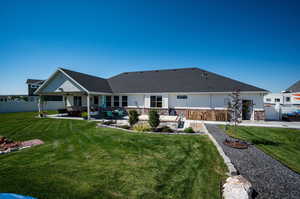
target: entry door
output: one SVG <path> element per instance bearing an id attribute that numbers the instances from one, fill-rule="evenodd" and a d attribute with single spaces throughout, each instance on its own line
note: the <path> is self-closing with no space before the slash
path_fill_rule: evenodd
<path id="1" fill-rule="evenodd" d="M 253 101 L 251 100 L 242 100 L 242 119 L 245 120 L 249 120 L 251 119 L 251 115 L 253 111 Z"/>

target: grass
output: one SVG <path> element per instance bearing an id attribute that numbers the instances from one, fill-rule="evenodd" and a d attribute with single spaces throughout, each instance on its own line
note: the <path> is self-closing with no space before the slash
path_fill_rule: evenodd
<path id="1" fill-rule="evenodd" d="M 0 192 L 9 192 L 27 195 L 43 199 L 52 198 L 59 199 L 78 198 L 82 199 L 107 198 L 156 198 L 172 199 L 179 198 L 220 198 L 219 187 L 221 180 L 225 178 L 226 168 L 216 149 L 210 140 L 205 136 L 162 135 L 131 133 L 119 130 L 102 128 L 96 128 L 94 122 L 71 120 L 43 119 L 33 118 L 37 113 L 15 113 L 11 114 L 0 114 L 0 134 L 14 140 L 42 139 L 46 144 L 0 156 L 0 177 Z"/>
<path id="2" fill-rule="evenodd" d="M 237 127 L 236 135 L 233 130 L 235 128 L 231 126 L 227 129 L 226 133 L 233 137 L 248 141 L 254 144 L 259 148 L 274 158 L 278 160 L 296 172 L 300 173 L 300 130 L 279 128 L 254 127 L 249 127 L 241 126 Z"/>

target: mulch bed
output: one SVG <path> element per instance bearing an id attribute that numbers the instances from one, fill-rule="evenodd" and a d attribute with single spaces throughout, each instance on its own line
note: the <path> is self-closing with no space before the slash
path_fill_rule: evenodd
<path id="1" fill-rule="evenodd" d="M 42 144 L 44 144 L 44 142 L 42 140 L 36 139 L 26 141 L 20 142 L 22 141 L 13 141 L 5 137 L 1 136 L 0 137 L 0 154 L 10 153 L 8 152 L 10 152 L 19 150 Z"/>
<path id="2" fill-rule="evenodd" d="M 245 142 L 237 140 L 230 140 L 226 139 L 223 143 L 224 143 L 224 145 L 234 148 L 239 149 L 247 149 L 249 145 Z"/>

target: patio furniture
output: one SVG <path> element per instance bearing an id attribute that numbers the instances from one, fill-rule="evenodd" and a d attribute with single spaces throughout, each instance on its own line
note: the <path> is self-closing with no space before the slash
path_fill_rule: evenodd
<path id="1" fill-rule="evenodd" d="M 112 111 L 106 111 L 105 113 L 107 118 L 111 118 L 111 120 L 114 116 Z"/>

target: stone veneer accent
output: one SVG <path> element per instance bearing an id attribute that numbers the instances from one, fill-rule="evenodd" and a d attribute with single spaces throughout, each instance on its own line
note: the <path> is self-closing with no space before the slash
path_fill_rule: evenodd
<path id="1" fill-rule="evenodd" d="M 177 115 L 183 114 L 187 119 L 192 120 L 197 120 L 216 121 L 228 121 L 229 117 L 228 113 L 226 110 L 222 110 L 206 109 L 208 110 L 202 109 L 172 109 L 176 111 Z M 265 118 L 265 111 L 263 110 L 257 110 L 255 111 L 254 112 L 254 120 L 264 120 Z M 137 110 L 139 114 L 143 114 L 147 115 L 150 109 L 151 108 L 126 108 L 127 111 L 132 110 Z M 158 108 L 156 109 L 160 115 L 169 115 L 169 109 L 163 108 Z"/>
<path id="2" fill-rule="evenodd" d="M 265 120 L 265 111 L 264 110 L 260 110 L 258 111 L 254 111 L 254 120 Z"/>

